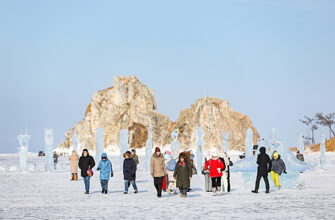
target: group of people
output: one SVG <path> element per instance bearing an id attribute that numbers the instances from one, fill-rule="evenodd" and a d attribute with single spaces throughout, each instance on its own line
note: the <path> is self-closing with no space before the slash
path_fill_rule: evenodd
<path id="1" fill-rule="evenodd" d="M 171 194 L 177 194 L 177 189 L 179 189 L 180 197 L 187 197 L 187 192 L 191 191 L 191 180 L 193 175 L 197 173 L 196 169 L 193 163 L 193 159 L 194 155 L 190 152 L 183 152 L 175 159 L 169 150 L 163 154 L 158 146 L 156 147 L 150 162 L 150 171 L 157 193 L 158 198 L 162 198 L 162 192 L 165 191 Z M 230 183 L 230 168 L 233 164 L 225 152 L 221 158 L 216 150 L 215 150 L 211 152 L 211 158 L 205 161 L 203 166 L 202 173 L 205 177 L 205 188 L 206 192 L 213 192 L 213 196 L 217 196 L 224 192 L 230 192 L 231 188 Z M 266 193 L 270 192 L 268 177 L 269 172 L 277 188 L 281 189 L 280 180 L 280 175 L 286 172 L 286 167 L 284 162 L 278 153 L 274 152 L 271 159 L 266 153 L 266 149 L 262 147 L 258 156 L 257 161 L 258 167 L 255 188 L 252 192 L 257 194 L 261 178 L 265 179 Z M 95 165 L 94 157 L 90 156 L 88 150 L 84 149 L 80 158 L 74 150 L 69 158 L 71 165 L 71 181 L 78 181 L 78 166 L 81 171 L 81 175 L 84 181 L 85 189 L 85 194 L 89 194 L 90 190 L 90 179 L 93 175 L 93 169 Z M 124 194 L 128 194 L 129 187 L 132 185 L 135 194 L 138 193 L 136 178 L 137 167 L 139 163 L 139 159 L 134 148 L 132 151 L 128 151 L 123 154 L 124 159 L 123 166 L 124 188 Z M 108 183 L 110 178 L 114 176 L 112 163 L 108 158 L 106 153 L 102 153 L 97 169 L 100 173 L 100 181 L 103 195 L 108 193 Z"/>
<path id="2" fill-rule="evenodd" d="M 282 189 L 281 188 L 280 179 L 281 174 L 283 173 L 287 174 L 285 164 L 278 152 L 275 151 L 272 155 L 272 159 L 271 160 L 267 153 L 266 155 L 266 150 L 265 146 L 260 148 L 260 153 L 257 158 L 257 164 L 258 164 L 256 181 L 255 185 L 255 189 L 251 192 L 254 193 L 258 193 L 261 178 L 263 178 L 265 183 L 266 189 L 266 193 L 270 193 L 270 187 L 268 179 L 268 173 L 270 173 L 273 181 L 278 190 Z"/>
<path id="3" fill-rule="evenodd" d="M 211 153 L 211 159 L 207 160 L 208 159 L 205 159 L 205 163 L 203 169 L 203 173 L 205 176 L 205 188 L 207 192 L 213 192 L 214 197 L 215 196 L 220 195 L 222 191 L 228 193 L 226 192 L 230 192 L 230 166 L 233 166 L 233 164 L 229 157 L 228 157 L 226 153 L 223 153 L 223 157 L 220 157 L 217 151 L 216 150 Z M 221 187 L 223 184 L 224 188 Z"/>

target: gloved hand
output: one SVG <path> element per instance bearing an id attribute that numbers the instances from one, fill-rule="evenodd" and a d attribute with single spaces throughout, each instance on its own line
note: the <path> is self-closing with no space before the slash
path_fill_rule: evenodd
<path id="1" fill-rule="evenodd" d="M 113 175 L 115 174 L 111 173 L 111 177 L 115 176 Z"/>
<path id="2" fill-rule="evenodd" d="M 221 168 L 217 168 L 218 173 L 221 173 Z"/>
<path id="3" fill-rule="evenodd" d="M 286 170 L 282 173 L 287 174 Z"/>
<path id="4" fill-rule="evenodd" d="M 97 168 L 98 172 L 100 169 L 101 168 Z"/>

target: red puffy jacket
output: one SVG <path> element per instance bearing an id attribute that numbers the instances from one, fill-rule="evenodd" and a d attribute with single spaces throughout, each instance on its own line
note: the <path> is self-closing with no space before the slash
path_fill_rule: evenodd
<path id="1" fill-rule="evenodd" d="M 209 170 L 209 173 L 210 177 L 221 177 L 222 175 L 222 170 L 226 169 L 225 168 L 225 166 L 221 159 L 215 159 L 217 160 L 211 159 L 205 163 L 205 170 Z"/>

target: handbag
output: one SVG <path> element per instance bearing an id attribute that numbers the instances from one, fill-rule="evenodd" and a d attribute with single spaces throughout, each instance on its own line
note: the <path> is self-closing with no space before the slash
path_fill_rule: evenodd
<path id="1" fill-rule="evenodd" d="M 94 175 L 93 170 L 89 167 L 87 171 L 87 175 L 90 177 L 92 177 Z"/>

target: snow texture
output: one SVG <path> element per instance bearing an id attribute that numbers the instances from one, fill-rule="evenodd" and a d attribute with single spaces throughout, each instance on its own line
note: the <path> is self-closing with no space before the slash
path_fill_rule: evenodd
<path id="1" fill-rule="evenodd" d="M 284 189 L 277 191 L 272 186 L 270 194 L 265 194 L 263 190 L 258 194 L 252 194 L 249 190 L 243 189 L 244 181 L 240 172 L 233 172 L 231 176 L 232 192 L 214 198 L 211 193 L 204 192 L 204 176 L 200 174 L 192 178 L 191 184 L 192 190 L 184 200 L 177 195 L 169 195 L 165 193 L 161 199 L 157 199 L 152 178 L 149 173 L 140 171 L 137 176 L 137 184 L 140 190 L 139 194 L 134 194 L 131 190 L 129 195 L 123 195 L 123 175 L 118 171 L 109 183 L 109 195 L 102 195 L 100 185 L 98 171 L 91 180 L 91 195 L 84 195 L 84 185 L 82 179 L 77 182 L 70 182 L 69 163 L 66 157 L 60 157 L 57 171 L 50 173 L 45 172 L 44 158 L 29 154 L 28 161 L 28 167 L 29 173 L 21 173 L 19 167 L 19 157 L 15 155 L 0 155 L 1 190 L 0 205 L 0 219 L 137 219 L 239 219 L 335 219 L 335 190 L 334 186 L 335 180 L 335 154 L 326 152 L 327 160 L 327 171 L 322 171 L 318 165 L 320 154 L 305 155 L 307 162 L 315 164 L 315 168 L 302 173 L 300 177 L 305 184 L 303 189 Z M 120 160 L 116 155 L 111 161 L 116 163 Z M 142 160 L 140 170 L 145 170 L 145 164 Z M 236 163 L 237 157 L 231 156 Z"/>

